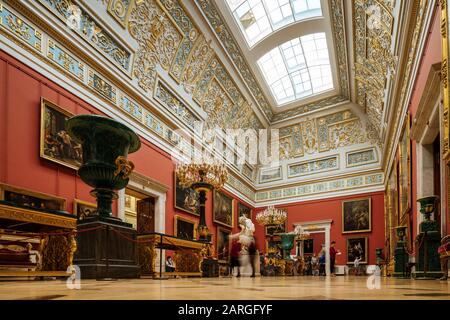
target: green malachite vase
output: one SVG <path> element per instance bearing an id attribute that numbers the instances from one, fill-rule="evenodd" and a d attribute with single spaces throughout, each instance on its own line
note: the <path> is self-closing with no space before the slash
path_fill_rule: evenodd
<path id="1" fill-rule="evenodd" d="M 97 198 L 97 214 L 102 217 L 111 217 L 112 213 L 112 200 L 118 197 L 115 191 L 125 188 L 129 181 L 129 176 L 134 168 L 133 163 L 127 160 L 128 153 L 132 153 L 136 151 L 140 148 L 140 141 L 138 137 L 132 130 L 122 123 L 106 117 L 94 115 L 79 115 L 69 119 L 66 124 L 66 129 L 73 138 L 82 145 L 83 153 L 83 164 L 78 170 L 79 176 L 85 183 L 94 188 L 90 193 Z"/>
<path id="2" fill-rule="evenodd" d="M 294 246 L 294 242 L 295 234 L 289 233 L 282 233 L 281 235 L 280 233 L 281 239 L 281 247 L 283 250 L 283 255 L 285 260 L 291 260 L 290 253 L 290 252 Z"/>

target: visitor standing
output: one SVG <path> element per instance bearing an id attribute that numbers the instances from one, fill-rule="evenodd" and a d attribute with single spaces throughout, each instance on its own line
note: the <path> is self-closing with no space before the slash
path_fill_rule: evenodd
<path id="1" fill-rule="evenodd" d="M 175 265 L 171 256 L 169 256 L 166 258 L 166 262 L 165 267 L 166 272 L 174 272 L 175 270 Z"/>
<path id="2" fill-rule="evenodd" d="M 341 253 L 339 251 L 335 249 L 335 246 L 336 242 L 332 240 L 329 253 L 330 255 L 330 272 L 332 277 L 336 276 L 335 275 L 335 267 L 336 255 Z"/>
<path id="3" fill-rule="evenodd" d="M 316 254 L 317 253 L 314 253 L 311 259 L 312 275 L 314 276 L 318 276 L 319 274 L 319 268 L 320 268 L 319 264 L 319 260 Z"/>
<path id="4" fill-rule="evenodd" d="M 240 257 L 241 245 L 238 240 L 239 239 L 233 239 L 231 244 L 230 261 L 231 274 L 233 274 L 235 268 L 237 268 L 237 277 L 240 277 L 240 264 L 239 259 Z"/>
<path id="5" fill-rule="evenodd" d="M 251 277 L 255 277 L 255 271 L 256 265 L 255 267 L 256 261 L 254 260 L 258 257 L 256 257 L 257 253 L 256 239 L 254 236 L 248 248 L 248 252 L 250 261 L 250 264 L 252 269 L 252 273 Z"/>
<path id="6" fill-rule="evenodd" d="M 326 275 L 325 269 L 326 261 L 326 256 L 325 251 L 323 248 L 319 254 L 319 276 Z"/>

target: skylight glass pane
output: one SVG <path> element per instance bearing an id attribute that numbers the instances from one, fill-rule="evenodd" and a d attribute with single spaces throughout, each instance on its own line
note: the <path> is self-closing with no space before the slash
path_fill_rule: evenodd
<path id="1" fill-rule="evenodd" d="M 300 21 L 305 19 L 322 16 L 321 4 L 320 0 L 227 0 L 228 5 L 245 36 L 247 43 L 251 46 L 274 31 L 296 21 Z"/>
<path id="2" fill-rule="evenodd" d="M 266 81 L 270 88 L 274 97 L 279 105 L 290 102 L 320 93 L 334 88 L 327 43 L 325 33 L 316 33 L 296 38 L 286 42 L 270 51 L 258 60 L 258 64 Z"/>

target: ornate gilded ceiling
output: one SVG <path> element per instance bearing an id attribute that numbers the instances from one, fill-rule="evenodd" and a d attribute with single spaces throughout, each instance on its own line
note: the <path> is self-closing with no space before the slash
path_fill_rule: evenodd
<path id="1" fill-rule="evenodd" d="M 130 120 L 148 128 L 172 146 L 181 141 L 174 131 L 181 126 L 199 133 L 198 122 L 206 129 L 215 127 L 247 129 L 280 128 L 280 145 L 281 165 L 274 172 L 266 174 L 246 165 L 238 169 L 247 182 L 232 178 L 232 185 L 251 198 L 264 176 L 269 177 L 264 188 L 283 184 L 282 197 L 364 186 L 375 186 L 382 183 L 383 177 L 380 171 L 382 145 L 380 138 L 387 125 L 388 97 L 391 93 L 393 77 L 398 69 L 395 53 L 399 16 L 399 0 L 334 0 L 322 1 L 327 4 L 332 31 L 338 83 L 338 94 L 293 107 L 285 111 L 274 112 L 259 81 L 242 51 L 240 46 L 218 7 L 216 0 L 100 0 L 89 2 L 74 0 L 38 0 L 29 6 L 50 12 L 59 18 L 58 30 L 64 27 L 74 40 L 77 35 L 85 46 L 81 49 L 53 30 L 39 40 L 41 45 L 33 51 L 84 85 L 108 103 L 126 113 Z M 70 6 L 81 7 L 80 14 L 85 27 L 71 31 L 63 21 L 71 16 Z M 263 191 L 258 200 L 275 199 L 278 193 Z M 289 185 L 303 183 L 309 183 L 297 188 Z M 41 18 L 40 25 L 46 24 L 46 20 Z M 313 182 L 319 176 L 321 183 Z M 9 1 L 19 6 L 18 1 Z M 0 24 L 5 30 L 10 27 Z"/>
<path id="2" fill-rule="evenodd" d="M 273 112 L 274 106 L 270 104 L 267 98 L 268 93 L 264 91 L 260 82 L 258 82 L 250 66 L 251 62 L 247 61 L 235 35 L 230 28 L 219 9 L 215 0 L 195 0 L 201 9 L 206 18 L 242 77 L 255 98 L 259 107 L 265 114 L 270 123 L 282 121 L 294 117 L 298 117 L 306 113 L 310 113 L 349 100 L 349 76 L 345 27 L 344 0 L 333 0 L 329 2 L 330 10 L 330 17 L 332 24 L 332 29 L 334 46 L 337 56 L 337 67 L 339 71 L 339 90 L 336 96 L 320 99 L 311 103 L 301 104 L 296 107 L 286 111 L 280 112 Z"/>
<path id="3" fill-rule="evenodd" d="M 353 5 L 354 27 L 355 81 L 356 97 L 356 101 L 365 111 L 369 119 L 380 136 L 383 123 L 383 112 L 385 108 L 386 96 L 386 90 L 389 77 L 394 77 L 397 65 L 397 57 L 392 53 L 393 49 L 393 36 L 395 19 L 394 12 L 395 0 L 355 0 Z"/>

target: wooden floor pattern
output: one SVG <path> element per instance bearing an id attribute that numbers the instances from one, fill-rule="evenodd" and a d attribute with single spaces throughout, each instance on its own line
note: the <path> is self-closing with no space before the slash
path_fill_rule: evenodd
<path id="1" fill-rule="evenodd" d="M 321 277 L 266 277 L 250 278 L 242 277 L 240 278 L 188 278 L 164 280 L 141 279 L 109 281 L 81 280 L 81 289 L 68 289 L 65 282 L 61 280 L 26 281 L 0 281 L 0 300 L 15 300 L 19 299 L 34 300 L 58 300 L 125 299 L 137 300 L 146 299 L 155 300 L 164 299 L 185 300 L 219 300 L 226 299 L 233 300 L 246 299 L 250 300 L 261 299 L 275 300 L 280 299 L 319 300 L 344 299 L 393 300 L 415 299 L 438 300 L 450 300 L 450 282 L 443 282 L 435 280 L 411 280 L 388 278 L 381 278 L 379 289 L 367 289 L 367 277 Z"/>

